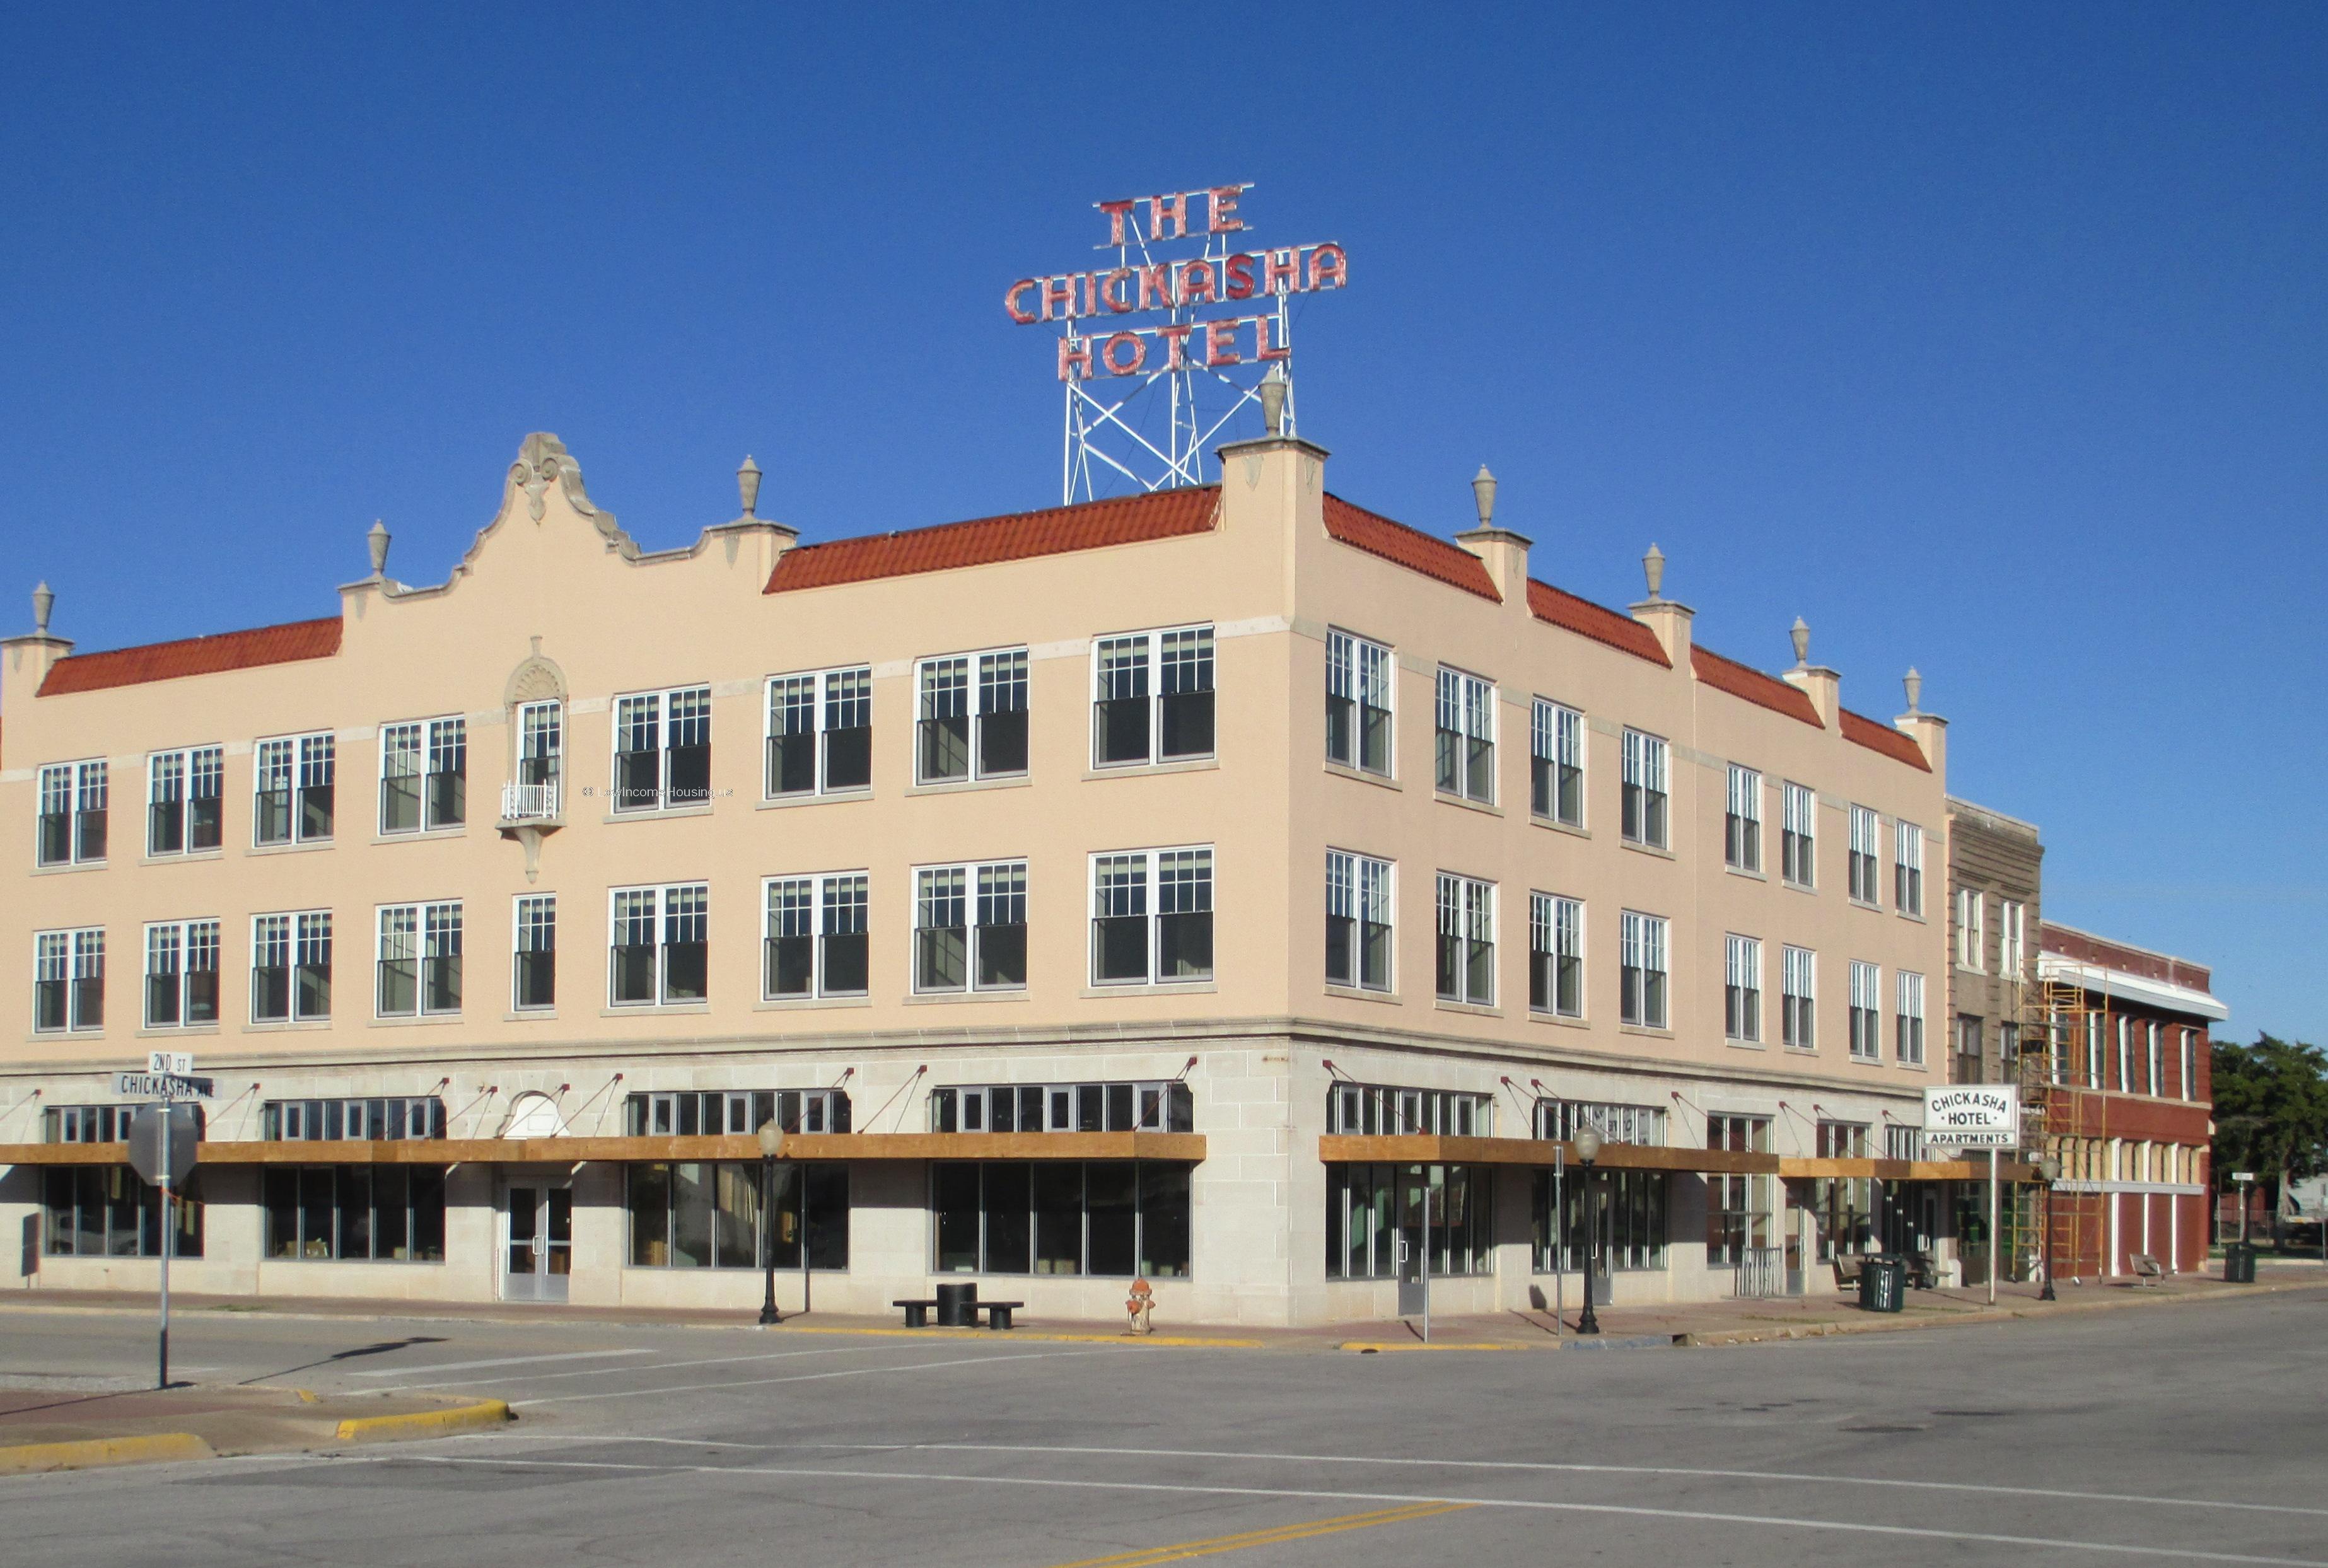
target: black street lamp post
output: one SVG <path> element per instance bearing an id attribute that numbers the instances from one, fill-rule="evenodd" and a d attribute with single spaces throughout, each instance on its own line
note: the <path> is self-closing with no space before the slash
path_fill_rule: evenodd
<path id="1" fill-rule="evenodd" d="M 1577 1130 L 1571 1142 L 1584 1173 L 1583 1306 L 1576 1330 L 1579 1335 L 1596 1335 L 1600 1330 L 1594 1303 L 1594 1259 L 1598 1239 L 1597 1192 L 1594 1183 L 1594 1166 L 1601 1147 L 1601 1138 L 1597 1129 L 1588 1121 Z"/>
<path id="2" fill-rule="evenodd" d="M 2042 1301 L 2056 1301 L 2052 1250 L 2053 1239 L 2053 1191 L 2061 1172 L 2061 1161 L 2056 1157 L 2049 1155 L 2039 1159 L 2034 1165 L 2043 1187 L 2042 1209 L 2042 1258 L 2043 1282 L 2038 1299 Z"/>
<path id="3" fill-rule="evenodd" d="M 778 1325 L 783 1320 L 776 1306 L 774 1288 L 774 1175 L 776 1163 L 784 1150 L 785 1132 L 773 1118 L 758 1127 L 757 1139 L 763 1159 L 762 1207 L 763 1211 L 761 1244 L 765 1267 L 765 1293 L 758 1321 L 762 1327 Z"/>

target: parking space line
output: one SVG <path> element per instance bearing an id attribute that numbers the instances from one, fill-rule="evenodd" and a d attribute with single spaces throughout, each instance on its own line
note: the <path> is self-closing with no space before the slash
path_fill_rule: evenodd
<path id="1" fill-rule="evenodd" d="M 401 1457 L 416 1463 L 640 1473 L 688 1474 L 765 1479 L 771 1478 L 1038 1488 L 1186 1496 L 1266 1498 L 1383 1504 L 1441 1504 L 1807 1531 L 2201 1562 L 2262 1565 L 2266 1568 L 2328 1568 L 2328 1561 L 2167 1546 L 1883 1524 L 1856 1520 L 1828 1520 L 1703 1510 L 1537 1499 L 1096 1479 L 769 1466 L 655 1465 L 632 1462 L 416 1453 Z"/>
<path id="2" fill-rule="evenodd" d="M 648 1366 L 630 1365 L 549 1373 L 521 1373 L 508 1376 L 446 1381 L 425 1380 L 385 1387 L 379 1392 L 398 1392 L 406 1389 L 446 1389 L 488 1385 L 502 1385 L 513 1382 L 530 1383 L 583 1377 L 654 1373 L 706 1366 L 748 1364 L 782 1359 L 854 1354 L 869 1355 L 906 1347 L 868 1346 L 841 1346 L 662 1363 Z"/>
<path id="3" fill-rule="evenodd" d="M 522 1356 L 352 1372 L 347 1376 L 361 1378 L 375 1378 L 406 1376 L 440 1372 L 595 1358 L 643 1356 L 656 1353 L 651 1348 L 639 1347 Z"/>
<path id="4" fill-rule="evenodd" d="M 859 1376 L 914 1373 L 946 1367 L 1005 1365 L 1032 1360 L 1123 1353 L 1114 1348 L 969 1357 L 943 1361 L 921 1361 L 895 1366 L 856 1368 L 758 1379 L 729 1380 L 709 1385 L 672 1385 L 559 1395 L 511 1402 L 513 1409 L 548 1404 L 628 1398 L 683 1393 L 728 1391 L 741 1388 Z"/>
<path id="5" fill-rule="evenodd" d="M 1472 1505 L 1432 1503 L 1366 1512 L 1131 1552 L 1106 1557 L 1080 1560 L 1057 1568 L 1152 1568 L 1156 1565 L 1192 1558 L 1309 1539 L 1319 1536 L 1403 1523 L 1460 1510 Z"/>

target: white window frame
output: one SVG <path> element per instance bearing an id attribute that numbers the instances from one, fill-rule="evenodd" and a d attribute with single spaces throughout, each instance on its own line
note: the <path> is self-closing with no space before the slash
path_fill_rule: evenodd
<path id="1" fill-rule="evenodd" d="M 2186 1102 L 2194 1101 L 2198 1057 L 2197 1043 L 2198 1030 L 2186 1027 L 2181 1030 L 2181 1057 L 2182 1074 L 2180 1084 L 2180 1097 Z"/>
<path id="2" fill-rule="evenodd" d="M 1812 950 L 1786 944 L 1782 949 L 1782 1044 L 1788 1049 L 1814 1052 L 1816 1048 L 1816 953 Z"/>
<path id="3" fill-rule="evenodd" d="M 1351 851 L 1330 849 L 1327 851 L 1326 919 L 1346 919 L 1351 923 L 1348 978 L 1338 979 L 1328 971 L 1326 974 L 1326 985 L 1383 994 L 1394 994 L 1397 984 L 1395 862 Z M 1371 926 L 1381 926 L 1386 936 L 1384 972 L 1378 981 L 1366 978 L 1367 934 Z"/>
<path id="4" fill-rule="evenodd" d="M 1024 643 L 967 652 L 925 656 L 915 661 L 914 671 L 915 717 L 913 774 L 917 786 L 940 788 L 992 779 L 1026 777 L 1031 769 L 1031 748 L 1018 767 L 989 769 L 984 765 L 984 734 L 988 718 L 996 714 L 1018 713 L 1031 715 L 1030 649 Z M 966 755 L 964 771 L 957 775 L 934 775 L 925 772 L 924 727 L 938 718 L 965 718 Z M 962 713 L 934 714 L 934 702 L 945 690 L 930 685 L 934 671 L 947 665 L 962 666 Z M 1011 693 L 1018 699 L 1016 707 L 1006 705 Z"/>
<path id="5" fill-rule="evenodd" d="M 761 1000 L 795 1002 L 869 996 L 871 980 L 871 875 L 862 868 L 826 871 L 787 873 L 763 878 L 760 889 L 762 935 L 759 963 Z M 809 986 L 803 991 L 776 992 L 770 986 L 768 944 L 782 937 L 798 938 L 804 934 L 809 940 Z M 864 936 L 867 953 L 866 985 L 855 988 L 829 986 L 826 942 L 834 936 Z M 780 909 L 772 898 L 775 889 L 806 883 L 809 896 L 805 904 L 789 904 Z M 863 930 L 836 931 L 831 928 L 835 917 L 845 910 L 862 913 Z M 775 928 L 787 914 L 805 913 L 810 927 L 808 933 L 780 932 Z"/>
<path id="6" fill-rule="evenodd" d="M 1089 756 L 1094 771 L 1157 766 L 1212 759 L 1219 755 L 1218 637 L 1213 622 L 1200 622 L 1111 633 L 1093 637 L 1088 674 L 1092 725 Z M 1107 699 L 1103 658 L 1114 647 L 1137 641 L 1143 645 L 1140 677 L 1144 691 L 1126 694 L 1125 700 L 1143 695 L 1147 705 L 1147 748 L 1144 756 L 1102 761 L 1100 703 Z M 1205 692 L 1213 697 L 1213 745 L 1201 751 L 1165 753 L 1163 731 L 1167 697 Z M 1166 692 L 1167 671 L 1193 666 L 1202 667 L 1205 684 Z"/>
<path id="7" fill-rule="evenodd" d="M 1724 830 L 1724 865 L 1728 869 L 1756 876 L 1763 875 L 1762 839 L 1764 781 L 1760 771 L 1733 762 L 1727 765 Z"/>
<path id="8" fill-rule="evenodd" d="M 2025 959 L 2026 906 L 2022 901 L 2000 899 L 1998 911 L 1999 949 L 1998 975 L 2007 981 L 2020 978 Z"/>
<path id="9" fill-rule="evenodd" d="M 1735 1043 L 1756 1044 L 1761 1043 L 1762 944 L 1759 938 L 1735 934 L 1725 934 L 1725 1038 Z"/>
<path id="10" fill-rule="evenodd" d="M 1028 860 L 1024 857 L 980 861 L 952 861 L 913 867 L 908 885 L 913 917 L 910 928 L 908 971 L 912 991 L 916 995 L 953 995 L 1025 991 L 1029 979 L 985 984 L 979 980 L 984 931 L 1015 925 L 1028 929 Z M 921 937 L 930 894 L 929 878 L 959 874 L 964 941 L 962 983 L 934 986 L 925 981 L 921 964 Z M 1018 921 L 990 921 L 983 917 L 992 910 L 1018 913 Z M 1022 965 L 1031 965 L 1031 941 L 1028 952 L 1022 953 Z"/>
<path id="11" fill-rule="evenodd" d="M 1849 861 L 1847 868 L 1849 901 L 1872 908 L 1882 908 L 1881 814 L 1870 808 L 1854 803 L 1848 807 Z"/>
<path id="12" fill-rule="evenodd" d="M 455 715 L 394 721 L 379 726 L 378 736 L 380 785 L 375 801 L 376 832 L 382 838 L 465 831 L 467 820 L 466 795 L 468 746 L 466 718 Z M 386 790 L 390 777 L 417 779 L 418 794 L 413 827 L 391 827 L 388 820 Z M 457 773 L 463 777 L 464 807 L 459 819 L 439 822 L 434 816 L 435 793 L 430 782 L 440 773 Z M 409 755 L 416 764 L 408 772 L 399 767 L 391 773 L 391 758 Z M 459 767 L 438 767 L 441 758 L 458 758 Z M 412 742 L 408 748 L 398 743 L 408 735 Z"/>
<path id="13" fill-rule="evenodd" d="M 1394 651 L 1388 645 L 1347 631 L 1329 627 L 1327 637 L 1327 694 L 1328 706 L 1326 744 L 1327 761 L 1380 777 L 1396 777 L 1396 707 L 1397 667 Z M 1334 756 L 1331 705 L 1338 699 L 1351 704 L 1347 756 Z M 1369 710 L 1383 714 L 1385 731 L 1381 765 L 1375 768 L 1366 763 L 1366 725 Z"/>
<path id="14" fill-rule="evenodd" d="M 2152 1097 L 2163 1097 L 2164 1078 L 2164 1026 L 2156 1020 L 2147 1020 L 2145 1024 L 2145 1093 Z"/>
<path id="15" fill-rule="evenodd" d="M 333 841 L 341 814 L 338 809 L 336 784 L 336 737 L 325 729 L 268 737 L 254 742 L 251 788 L 251 841 L 253 848 L 300 843 L 325 843 Z M 282 777 L 287 791 L 286 835 L 279 839 L 260 839 L 263 814 L 259 803 L 270 777 Z M 305 816 L 302 800 L 307 789 L 324 786 L 314 782 L 319 772 L 333 793 L 332 833 L 309 834 L 305 831 Z M 274 755 L 272 748 L 282 748 L 283 768 L 279 774 L 270 772 Z"/>
<path id="16" fill-rule="evenodd" d="M 1494 681 L 1448 664 L 1439 665 L 1434 683 L 1433 785 L 1438 794 L 1492 805 L 1497 800 L 1497 690 Z M 1438 756 L 1442 736 L 1455 737 L 1454 784 L 1444 781 Z M 1472 793 L 1471 747 L 1484 744 L 1487 749 L 1484 793 Z"/>
<path id="17" fill-rule="evenodd" d="M 201 857 L 221 854 L 223 847 L 223 745 L 214 744 L 174 748 L 147 754 L 146 822 L 145 825 L 146 855 L 148 859 Z M 216 802 L 219 817 L 219 842 L 200 850 L 191 847 L 193 801 L 206 798 Z M 154 807 L 174 803 L 179 810 L 178 849 L 158 848 L 154 831 Z M 208 794 L 198 794 L 197 786 L 207 779 L 210 788 Z M 170 775 L 166 783 L 173 793 L 164 794 L 164 771 Z"/>
<path id="18" fill-rule="evenodd" d="M 1536 1015 L 1577 1020 L 1587 1017 L 1587 969 L 1585 947 L 1585 905 L 1582 899 L 1544 892 L 1531 892 L 1529 962 L 1531 972 L 1530 1008 Z M 1552 959 L 1553 971 L 1547 992 L 1552 1004 L 1547 1009 L 1535 1006 L 1533 983 L 1535 969 L 1546 954 Z M 1575 996 L 1572 1007 L 1561 1006 L 1558 985 L 1563 963 L 1572 964 Z"/>
<path id="19" fill-rule="evenodd" d="M 1434 987 L 1439 1001 L 1481 1007 L 1495 1007 L 1497 986 L 1497 884 L 1488 880 L 1441 870 L 1435 877 Z M 1462 944 L 1454 992 L 1437 991 L 1437 944 L 1451 937 Z M 1484 943 L 1488 950 L 1487 981 L 1484 995 L 1472 991 L 1472 944 Z"/>
<path id="20" fill-rule="evenodd" d="M 1925 1062 L 1925 975 L 1916 972 L 1895 971 L 1895 1058 L 1901 1066 L 1921 1067 Z"/>
<path id="21" fill-rule="evenodd" d="M 1976 973 L 1985 972 L 1985 897 L 1980 889 L 1964 887 L 1957 891 L 1957 944 L 1956 961 L 1958 967 Z"/>
<path id="22" fill-rule="evenodd" d="M 63 1025 L 48 1028 L 39 1026 L 37 1002 L 33 1014 L 35 1034 L 94 1035 L 105 1028 L 106 945 L 104 927 L 84 927 L 41 930 L 34 933 L 34 981 L 63 984 Z M 98 981 L 98 1017 L 93 1020 L 85 1019 L 80 1004 L 80 982 L 93 978 Z"/>
<path id="23" fill-rule="evenodd" d="M 1854 960 L 1849 962 L 1849 1056 L 1854 1061 L 1880 1062 L 1882 1055 L 1881 1034 L 1882 1005 L 1881 969 L 1877 963 Z"/>
<path id="24" fill-rule="evenodd" d="M 1816 888 L 1817 798 L 1816 789 L 1787 780 L 1782 783 L 1782 881 L 1788 886 L 1812 891 Z"/>
<path id="25" fill-rule="evenodd" d="M 145 982 L 139 999 L 139 1017 L 142 1029 L 211 1030 L 218 1028 L 222 1000 L 222 922 L 214 918 L 193 918 L 148 923 L 144 928 Z M 190 974 L 202 972 L 192 962 L 199 947 L 207 945 L 214 990 L 211 1019 L 197 1021 L 188 1019 L 186 980 Z M 152 1017 L 152 983 L 165 972 L 173 979 L 175 1019 L 159 1022 Z M 156 970 L 155 959 L 165 950 L 174 966 L 167 971 Z"/>
<path id="26" fill-rule="evenodd" d="M 1630 804 L 1638 791 L 1638 813 L 1620 812 L 1620 837 L 1627 842 L 1663 850 L 1670 849 L 1672 817 L 1669 744 L 1664 737 L 1629 727 L 1623 729 L 1621 740 L 1622 804 Z M 1638 814 L 1638 824 L 1627 822 L 1627 817 Z"/>
<path id="27" fill-rule="evenodd" d="M 1924 913 L 1923 892 L 1923 831 L 1918 824 L 1894 819 L 1894 873 L 1896 910 L 1901 915 L 1920 917 Z"/>
<path id="28" fill-rule="evenodd" d="M 1213 952 L 1211 965 L 1204 972 L 1162 977 L 1162 922 L 1167 914 L 1204 914 L 1210 917 L 1212 936 L 1217 940 L 1219 859 L 1213 843 L 1092 852 L 1087 857 L 1085 878 L 1087 948 L 1085 972 L 1091 987 L 1109 991 L 1213 984 L 1218 971 L 1217 949 Z M 1145 924 L 1145 973 L 1141 979 L 1101 979 L 1099 972 L 1099 925 L 1102 894 L 1099 880 L 1102 865 L 1115 867 L 1136 861 L 1140 880 L 1125 886 L 1137 893 L 1141 908 L 1108 918 L 1141 918 Z M 1162 908 L 1167 887 L 1176 889 L 1175 902 L 1201 889 L 1202 909 Z M 1163 878 L 1167 869 L 1175 873 L 1169 884 Z"/>
<path id="29" fill-rule="evenodd" d="M 512 900 L 512 921 L 511 1007 L 512 1011 L 538 1015 L 554 1010 L 559 932 L 558 897 L 555 893 L 516 895 Z M 551 959 L 552 1000 L 545 1003 L 523 1002 L 519 980 L 522 957 L 530 953 L 548 953 Z M 534 933 L 546 928 L 549 938 L 547 946 L 529 945 Z M 547 916 L 546 920 L 531 918 L 537 913 Z"/>
<path id="30" fill-rule="evenodd" d="M 44 765 L 39 769 L 36 799 L 36 865 L 42 867 L 101 866 L 108 862 L 112 837 L 109 800 L 109 765 L 106 758 L 94 758 Z M 61 785 L 65 807 L 67 853 L 63 859 L 41 859 L 38 834 L 41 820 L 53 814 L 47 809 Z M 98 812 L 105 813 L 106 854 L 84 853 L 84 819 Z"/>
<path id="31" fill-rule="evenodd" d="M 1672 993 L 1670 965 L 1670 925 L 1667 917 L 1626 909 L 1620 917 L 1620 1023 L 1633 1027 L 1663 1031 L 1670 1028 Z M 1625 1014 L 1623 974 L 1636 971 L 1642 976 L 1636 989 L 1637 1002 L 1631 1017 Z M 1651 978 L 1655 976 L 1659 983 L 1652 988 Z"/>
<path id="32" fill-rule="evenodd" d="M 428 1002 L 431 965 L 463 960 L 465 949 L 465 915 L 461 900 L 434 900 L 376 906 L 373 987 L 374 1018 L 458 1017 L 462 1009 L 457 999 L 452 1007 L 432 1007 Z M 408 961 L 412 963 L 413 1006 L 391 1011 L 382 1005 L 383 971 L 389 961 L 392 937 L 410 940 Z M 399 917 L 409 917 L 409 927 L 391 932 L 391 924 Z M 465 963 L 459 982 L 465 989 Z"/>
<path id="33" fill-rule="evenodd" d="M 2134 1094 L 2132 1019 L 2130 1015 L 2119 1014 L 2116 1016 L 2117 1066 L 2116 1091 L 2125 1094 Z"/>
<path id="34" fill-rule="evenodd" d="M 607 1007 L 626 1011 L 673 1007 L 695 1008 L 708 1005 L 710 975 L 709 959 L 709 881 L 696 880 L 609 887 L 606 903 Z M 654 996 L 643 1000 L 617 1000 L 615 996 L 617 934 L 616 915 L 622 897 L 644 894 L 652 897 L 650 915 L 654 940 Z M 672 998 L 670 988 L 669 966 L 673 895 L 699 896 L 700 903 L 694 910 L 679 912 L 677 918 L 700 918 L 705 928 L 706 968 L 704 996 Z"/>
<path id="35" fill-rule="evenodd" d="M 764 679 L 762 695 L 763 738 L 761 766 L 764 800 L 801 800 L 825 797 L 856 798 L 870 793 L 874 786 L 869 761 L 864 784 L 831 784 L 830 734 L 861 728 L 868 732 L 868 755 L 873 724 L 873 674 L 869 662 L 774 674 Z M 803 681 L 808 682 L 812 745 L 809 788 L 779 791 L 774 765 L 777 690 L 788 687 Z M 866 721 L 862 727 L 832 725 L 835 708 L 861 706 Z"/>
<path id="36" fill-rule="evenodd" d="M 304 1010 L 300 982 L 303 956 L 316 941 L 329 947 L 333 991 L 335 998 L 339 989 L 336 957 L 336 936 L 332 910 L 311 908 L 302 910 L 271 911 L 255 915 L 250 918 L 249 1007 L 251 1024 L 258 1027 L 328 1021 L 332 1015 L 328 1009 L 314 1014 Z M 268 951 L 260 933 L 263 922 L 283 922 L 286 981 L 286 1012 L 282 1018 L 261 1019 L 255 1014 L 259 991 L 255 980 L 258 960 Z"/>
<path id="37" fill-rule="evenodd" d="M 709 809 L 710 800 L 674 802 L 671 756 L 685 744 L 678 740 L 673 709 L 682 699 L 688 699 L 690 711 L 682 718 L 690 724 L 699 718 L 706 737 L 701 743 L 707 753 L 707 788 L 709 778 L 711 722 L 713 718 L 713 688 L 709 682 L 697 681 L 664 688 L 617 693 L 610 702 L 608 815 L 630 818 Z M 652 704 L 652 720 L 656 728 L 657 786 L 651 804 L 628 804 L 621 776 L 621 758 L 629 754 L 623 745 L 626 705 Z M 694 709 L 694 699 L 700 698 L 699 710 Z"/>
<path id="38" fill-rule="evenodd" d="M 1550 811 L 1534 812 L 1535 795 L 1533 770 L 1530 782 L 1530 808 L 1539 819 L 1582 831 L 1586 827 L 1588 784 L 1586 728 L 1582 710 L 1539 696 L 1533 701 L 1531 728 L 1531 765 L 1542 765 L 1550 770 L 1550 784 L 1546 793 Z M 1563 773 L 1572 774 L 1575 784 L 1572 813 L 1562 812 L 1562 785 Z"/>

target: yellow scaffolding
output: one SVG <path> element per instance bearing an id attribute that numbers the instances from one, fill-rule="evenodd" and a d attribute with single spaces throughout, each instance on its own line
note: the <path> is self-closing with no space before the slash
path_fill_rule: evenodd
<path id="1" fill-rule="evenodd" d="M 2099 1167 L 2091 1140 L 2106 1137 L 2106 1128 L 2087 1124 L 2095 1116 L 2106 1122 L 2107 1100 L 2102 1094 L 2079 1093 L 2092 1075 L 2101 1043 L 2107 1039 L 2107 1003 L 2098 1024 L 2088 1025 L 2089 1004 L 2083 986 L 2049 978 L 2022 991 L 2020 1083 L 2025 1147 L 2055 1159 L 2063 1179 L 2099 1180 L 2110 1174 Z M 2090 1222 L 2084 1201 L 2054 1204 L 2055 1264 L 2078 1272 Z M 2081 1041 L 2082 1031 L 2089 1026 L 2101 1031 L 2095 1042 Z M 2042 1248 L 2042 1236 L 2033 1228 L 2024 1232 L 2035 1248 Z M 2035 1268 L 2024 1266 L 2023 1278 L 2035 1278 Z"/>

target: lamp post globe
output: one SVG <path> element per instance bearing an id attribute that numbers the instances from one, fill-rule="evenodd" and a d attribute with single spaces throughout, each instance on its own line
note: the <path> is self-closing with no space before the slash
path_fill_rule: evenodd
<path id="1" fill-rule="evenodd" d="M 785 1147 L 786 1136 L 783 1128 L 772 1118 L 757 1128 L 756 1138 L 762 1155 L 762 1193 L 761 1250 L 764 1261 L 765 1286 L 764 1302 L 758 1320 L 761 1327 L 781 1324 L 774 1294 L 774 1168 Z"/>
<path id="2" fill-rule="evenodd" d="M 1578 1129 L 1570 1142 L 1584 1171 L 1583 1306 L 1576 1329 L 1579 1335 L 1593 1335 L 1600 1332 L 1593 1296 L 1594 1278 L 1593 1258 L 1597 1250 L 1598 1225 L 1597 1194 L 1594 1186 L 1594 1167 L 1602 1148 L 1602 1139 L 1599 1130 L 1589 1122 Z"/>

